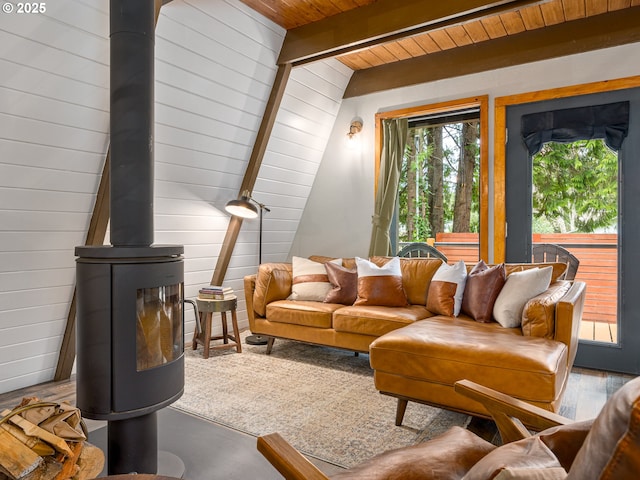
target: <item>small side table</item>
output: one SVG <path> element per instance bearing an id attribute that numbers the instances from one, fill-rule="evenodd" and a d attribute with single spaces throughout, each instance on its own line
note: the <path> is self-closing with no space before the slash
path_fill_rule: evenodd
<path id="1" fill-rule="evenodd" d="M 222 300 L 196 299 L 199 316 L 199 328 L 194 329 L 194 335 L 192 345 L 192 349 L 197 349 L 198 342 L 204 346 L 203 358 L 209 358 L 210 349 L 222 349 L 235 348 L 238 353 L 242 351 L 236 313 L 237 297 Z M 216 336 L 211 336 L 212 328 L 212 317 L 215 312 L 221 313 L 222 325 L 222 335 Z M 231 311 L 233 335 L 229 334 L 228 329 L 226 312 Z M 223 344 L 210 346 L 210 341 L 223 339 Z"/>

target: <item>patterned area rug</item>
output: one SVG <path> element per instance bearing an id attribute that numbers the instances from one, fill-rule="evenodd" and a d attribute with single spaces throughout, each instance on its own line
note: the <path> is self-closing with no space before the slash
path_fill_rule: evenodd
<path id="1" fill-rule="evenodd" d="M 355 356 L 352 352 L 276 339 L 272 354 L 265 355 L 266 346 L 253 346 L 243 343 L 243 354 L 238 354 L 233 350 L 213 351 L 209 359 L 202 359 L 202 347 L 195 351 L 189 348 L 186 352 L 185 373 L 185 393 L 172 407 L 255 436 L 278 432 L 300 451 L 315 458 L 344 467 L 352 466 L 385 450 L 415 444 L 433 437 L 455 425 L 467 426 L 470 416 L 410 402 L 401 427 L 394 426 L 396 399 L 379 394 L 374 387 L 368 355 Z"/>

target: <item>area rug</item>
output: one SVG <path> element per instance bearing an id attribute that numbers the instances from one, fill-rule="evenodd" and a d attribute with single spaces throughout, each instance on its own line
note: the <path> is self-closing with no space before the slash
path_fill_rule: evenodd
<path id="1" fill-rule="evenodd" d="M 277 339 L 271 355 L 266 355 L 266 347 L 243 344 L 243 351 L 240 355 L 233 350 L 213 350 L 209 359 L 202 359 L 202 347 L 195 351 L 187 349 L 185 363 L 185 393 L 172 407 L 242 432 L 256 436 L 278 432 L 297 449 L 305 454 L 342 467 L 349 467 L 386 450 L 419 443 L 433 437 L 455 425 L 467 426 L 469 416 L 410 402 L 401 427 L 395 426 L 396 399 L 378 393 L 374 386 L 368 355 L 355 356 L 352 352 Z"/>

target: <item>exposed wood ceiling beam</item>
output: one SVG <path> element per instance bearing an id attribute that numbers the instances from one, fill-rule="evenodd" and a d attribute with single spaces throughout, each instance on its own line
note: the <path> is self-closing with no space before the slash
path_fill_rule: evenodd
<path id="1" fill-rule="evenodd" d="M 468 21 L 485 16 L 497 14 L 531 5 L 543 3 L 549 0 L 468 0 L 432 2 L 421 0 L 378 0 L 377 2 L 289 30 L 286 35 L 278 60 L 279 64 L 292 63 L 296 65 L 346 53 L 366 47 Z"/>
<path id="2" fill-rule="evenodd" d="M 640 6 L 577 20 L 484 42 L 354 72 L 343 98 L 353 97 L 396 88 L 537 61 L 590 51 L 640 41 Z"/>

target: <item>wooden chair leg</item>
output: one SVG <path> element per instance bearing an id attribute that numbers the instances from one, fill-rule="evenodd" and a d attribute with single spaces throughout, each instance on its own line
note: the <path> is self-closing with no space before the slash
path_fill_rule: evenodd
<path id="1" fill-rule="evenodd" d="M 408 404 L 408 400 L 406 399 L 398 398 L 395 426 L 401 426 L 403 421 L 404 415 Z"/>

